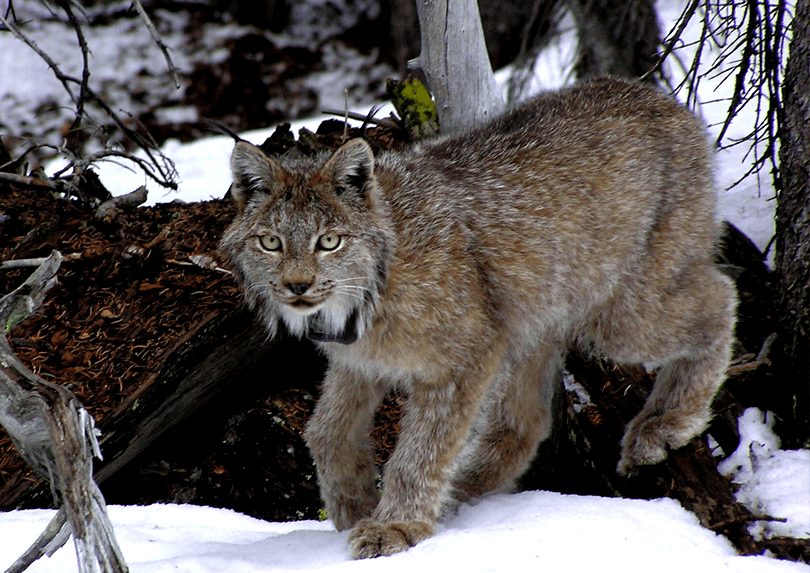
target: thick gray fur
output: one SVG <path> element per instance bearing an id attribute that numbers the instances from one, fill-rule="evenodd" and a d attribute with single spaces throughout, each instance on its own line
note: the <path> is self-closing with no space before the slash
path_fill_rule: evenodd
<path id="1" fill-rule="evenodd" d="M 281 322 L 294 334 L 313 336 L 330 360 L 318 405 L 306 432 L 327 513 L 339 530 L 350 529 L 351 555 L 362 558 L 401 552 L 431 534 L 444 509 L 488 492 L 508 490 L 530 462 L 540 441 L 549 434 L 549 405 L 567 350 L 576 345 L 622 363 L 660 363 L 656 384 L 643 409 L 626 428 L 618 470 L 624 473 L 641 464 L 654 464 L 707 428 L 712 399 L 723 380 L 732 341 L 736 298 L 732 283 L 712 264 L 717 235 L 710 149 L 703 126 L 692 114 L 654 88 L 605 78 L 538 97 L 481 128 L 375 157 L 364 140 L 351 140 L 333 154 L 305 160 L 269 159 L 250 143 L 238 142 L 233 154 L 234 196 L 240 211 L 220 244 L 233 264 L 248 301 L 273 334 Z M 383 473 L 383 488 L 378 492 L 369 435 L 376 406 L 392 386 L 408 393 L 398 444 Z"/>

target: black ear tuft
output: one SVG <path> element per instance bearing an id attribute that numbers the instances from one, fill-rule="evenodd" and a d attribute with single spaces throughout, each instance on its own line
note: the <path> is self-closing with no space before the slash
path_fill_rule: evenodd
<path id="1" fill-rule="evenodd" d="M 323 172 L 330 175 L 334 180 L 338 193 L 349 191 L 363 195 L 367 194 L 367 185 L 374 175 L 374 155 L 368 143 L 362 139 L 358 138 L 349 141 L 339 148 L 326 163 L 323 168 Z"/>
<path id="2" fill-rule="evenodd" d="M 355 166 L 355 172 L 346 174 L 345 179 L 349 188 L 358 190 L 359 191 L 363 189 L 371 174 L 369 168 L 366 164 L 362 163 Z"/>
<path id="3" fill-rule="evenodd" d="M 273 182 L 277 180 L 282 170 L 281 166 L 274 160 L 266 156 L 264 152 L 256 146 L 244 141 L 239 141 L 235 146 L 231 156 L 231 167 L 233 178 L 233 184 L 231 188 L 231 194 L 240 212 L 252 195 L 257 192 L 267 192 L 273 186 Z"/>

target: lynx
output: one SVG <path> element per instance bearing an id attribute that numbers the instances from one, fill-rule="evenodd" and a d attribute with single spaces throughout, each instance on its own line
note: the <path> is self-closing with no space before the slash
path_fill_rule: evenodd
<path id="1" fill-rule="evenodd" d="M 577 346 L 619 362 L 660 364 L 655 385 L 642 411 L 627 425 L 617 469 L 624 474 L 640 464 L 655 464 L 707 428 L 711 401 L 721 383 L 729 360 L 736 296 L 731 282 L 712 264 L 717 231 L 710 153 L 703 126 L 692 114 L 653 88 L 605 78 L 540 96 L 479 128 L 417 144 L 404 151 L 375 153 L 363 139 L 351 139 L 333 153 L 314 158 L 268 157 L 248 142 L 237 142 L 231 160 L 237 216 L 222 237 L 221 248 L 232 263 L 247 300 L 273 335 L 281 323 L 291 333 L 315 340 L 330 362 L 305 438 L 316 464 L 323 503 L 337 530 L 350 529 L 349 548 L 356 559 L 402 552 L 431 535 L 444 510 L 488 492 L 510 490 L 550 430 L 550 401 L 568 350 Z M 378 490 L 369 435 L 376 406 L 393 386 L 407 395 L 398 443 L 382 474 L 382 488 Z"/>

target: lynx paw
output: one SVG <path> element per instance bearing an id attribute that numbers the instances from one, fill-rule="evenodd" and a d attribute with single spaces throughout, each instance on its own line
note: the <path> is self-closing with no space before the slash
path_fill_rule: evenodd
<path id="1" fill-rule="evenodd" d="M 408 549 L 433 534 L 433 526 L 426 521 L 390 522 L 385 523 L 370 519 L 365 519 L 357 524 L 351 532 L 349 538 L 349 546 L 352 559 L 363 559 L 391 555 Z"/>
<path id="2" fill-rule="evenodd" d="M 684 446 L 704 429 L 708 420 L 708 416 L 689 416 L 680 412 L 670 411 L 663 414 L 651 414 L 642 412 L 629 423 L 622 441 L 622 451 L 617 470 L 621 475 L 628 475 L 634 467 L 641 465 L 654 465 L 664 460 L 667 456 L 668 449 L 677 449 Z"/>

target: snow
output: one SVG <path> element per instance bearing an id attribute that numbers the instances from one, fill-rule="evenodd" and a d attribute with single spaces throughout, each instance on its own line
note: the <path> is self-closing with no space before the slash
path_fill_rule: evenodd
<path id="1" fill-rule="evenodd" d="M 461 508 L 442 522 L 436 535 L 403 554 L 356 563 L 349 559 L 345 533 L 336 532 L 329 522 L 268 523 L 223 509 L 176 505 L 109 508 L 121 549 L 133 573 L 182 572 L 367 571 L 459 570 L 464 571 L 587 571 L 620 569 L 625 573 L 654 571 L 809 572 L 810 566 L 761 556 L 738 556 L 728 540 L 701 527 L 695 517 L 670 499 L 648 501 L 565 495 L 548 492 L 527 492 L 511 495 L 493 495 Z M 810 450 L 783 451 L 772 429 L 772 415 L 750 408 L 739 418 L 742 441 L 737 451 L 721 464 L 721 470 L 740 486 L 738 499 L 756 513 L 785 520 L 755 522 L 751 527 L 754 535 L 810 537 Z M 230 182 L 228 159 L 233 143 L 228 137 L 213 137 L 186 144 L 168 140 L 162 151 L 176 162 L 181 181 L 179 193 L 164 192 L 141 173 L 112 162 L 101 164 L 101 179 L 115 193 L 126 193 L 145 183 L 150 189 L 150 202 L 206 200 L 224 195 Z M 718 151 L 716 162 L 721 216 L 734 222 L 763 249 L 773 234 L 773 188 L 767 174 L 749 177 L 731 191 L 725 190 L 741 176 L 749 162 L 744 145 Z M 21 104 L 35 97 L 64 105 L 60 88 L 39 60 L 25 49 L 12 49 L 7 35 L 0 34 L 0 68 L 5 76 L 21 80 L 0 85 L 0 123 L 36 128 L 37 117 Z M 148 37 L 131 35 L 111 25 L 93 30 L 88 36 L 98 57 L 93 70 L 102 81 L 118 73 L 137 73 L 123 64 L 165 65 Z M 41 532 L 54 512 L 47 510 L 28 510 L 0 513 L 0 567 L 13 562 Z M 572 31 L 550 45 L 537 65 L 533 88 L 561 86 L 569 79 L 564 65 L 573 57 Z M 30 572 L 68 572 L 77 570 L 71 545 L 32 565 Z M 326 95 L 333 107 L 342 107 L 341 74 L 329 69 L 309 81 Z M 35 24 L 37 39 L 47 46 L 71 45 L 64 31 L 49 23 Z M 730 87 L 703 83 L 701 100 L 727 99 Z M 683 2 L 661 2 L 657 4 L 663 22 L 673 22 Z M 724 105 L 712 104 L 701 107 L 708 124 L 716 124 L 726 111 Z M 729 132 L 730 138 L 743 136 L 753 121 L 747 109 Z M 161 113 L 185 117 L 195 110 L 176 107 L 168 100 Z M 273 131 L 271 127 L 242 134 L 248 140 L 260 142 Z M 343 65 L 353 74 L 361 74 L 366 67 L 359 57 Z M 294 132 L 303 127 L 315 130 L 322 117 L 292 124 Z M 575 391 L 584 405 L 589 397 L 569 380 L 569 391 Z M 302 18 L 301 25 L 310 33 L 321 24 Z M 129 57 L 121 60 L 107 56 L 129 50 Z M 190 64 L 175 52 L 175 62 L 182 68 Z M 75 73 L 77 61 L 65 67 Z"/>
<path id="2" fill-rule="evenodd" d="M 787 521 L 756 521 L 750 528 L 751 533 L 758 537 L 786 536 L 800 538 L 810 538 L 810 496 L 805 504 L 796 504 L 794 496 L 810 495 L 810 450 L 780 451 L 780 440 L 773 432 L 774 416 L 755 408 L 749 408 L 741 415 L 739 423 L 741 441 L 737 450 L 718 466 L 722 474 L 731 477 L 733 482 L 740 486 L 736 498 L 756 515 L 780 518 Z M 795 491 L 782 486 L 790 483 L 804 485 L 802 489 Z"/>
<path id="3" fill-rule="evenodd" d="M 86 40 L 90 51 L 91 87 L 114 103 L 116 111 L 150 108 L 160 104 L 171 105 L 180 95 L 167 73 L 153 74 L 148 71 L 166 70 L 166 64 L 160 51 L 145 26 L 134 18 L 101 25 L 85 26 Z M 42 59 L 7 32 L 0 34 L 0 68 L 3 77 L 14 81 L 0 81 L 0 123 L 6 133 L 21 136 L 31 135 L 41 137 L 51 134 L 58 135 L 63 124 L 73 118 L 71 100 L 60 83 Z M 81 77 L 81 54 L 74 32 L 60 21 L 54 21 L 47 10 L 31 2 L 15 4 L 22 30 L 61 67 L 64 73 L 77 78 Z M 179 45 L 179 39 L 171 30 L 182 25 L 170 12 L 158 11 L 156 19 L 164 40 L 171 50 Z M 172 57 L 179 70 L 189 70 L 192 62 L 179 50 L 173 50 Z M 78 94 L 78 86 L 70 84 L 73 92 Z M 48 141 L 56 146 L 60 141 Z"/>
<path id="4" fill-rule="evenodd" d="M 728 571 L 737 573 L 808 572 L 808 566 L 761 556 L 738 556 L 728 540 L 700 527 L 695 517 L 670 499 L 647 501 L 564 495 L 550 492 L 527 492 L 510 495 L 494 495 L 462 508 L 442 524 L 436 535 L 404 553 L 368 561 L 351 561 L 346 547 L 347 534 L 334 531 L 329 522 L 268 523 L 225 510 L 184 505 L 155 505 L 143 507 L 110 506 L 110 516 L 124 555 L 132 573 L 159 573 L 178 570 L 188 573 L 237 573 L 295 571 L 381 571 L 410 573 L 415 570 L 489 572 L 546 570 L 576 573 L 621 568 L 624 573 L 703 571 Z M 0 519 L 0 563 L 11 563 L 28 543 L 37 536 L 54 512 L 43 510 L 9 512 Z M 67 547 L 33 565 L 31 573 L 75 571 L 73 548 Z"/>
<path id="5" fill-rule="evenodd" d="M 562 570 L 572 573 L 621 568 L 624 573 L 703 571 L 727 571 L 736 573 L 809 572 L 807 565 L 760 556 L 739 556 L 727 539 L 701 527 L 696 517 L 671 499 L 641 500 L 568 495 L 539 491 L 488 496 L 471 505 L 464 505 L 440 524 L 437 534 L 407 552 L 370 561 L 352 561 L 348 554 L 346 532 L 336 532 L 330 522 L 304 521 L 272 524 L 227 510 L 187 505 L 111 506 L 109 512 L 121 549 L 132 573 L 161 573 L 178 570 L 186 573 L 333 572 L 444 570 L 483 572 Z M 740 417 L 741 445 L 720 467 L 743 487 L 739 498 L 755 511 L 786 519 L 786 523 L 770 522 L 768 534 L 810 538 L 810 450 L 783 452 L 772 430 L 772 421 L 762 412 L 752 407 Z M 23 510 L 0 514 L 0 565 L 11 564 L 40 533 L 55 512 L 51 510 Z M 42 558 L 30 568 L 31 573 L 64 573 L 76 570 L 74 551 L 69 544 L 50 557 Z M 760 450 L 749 458 L 747 451 Z"/>

